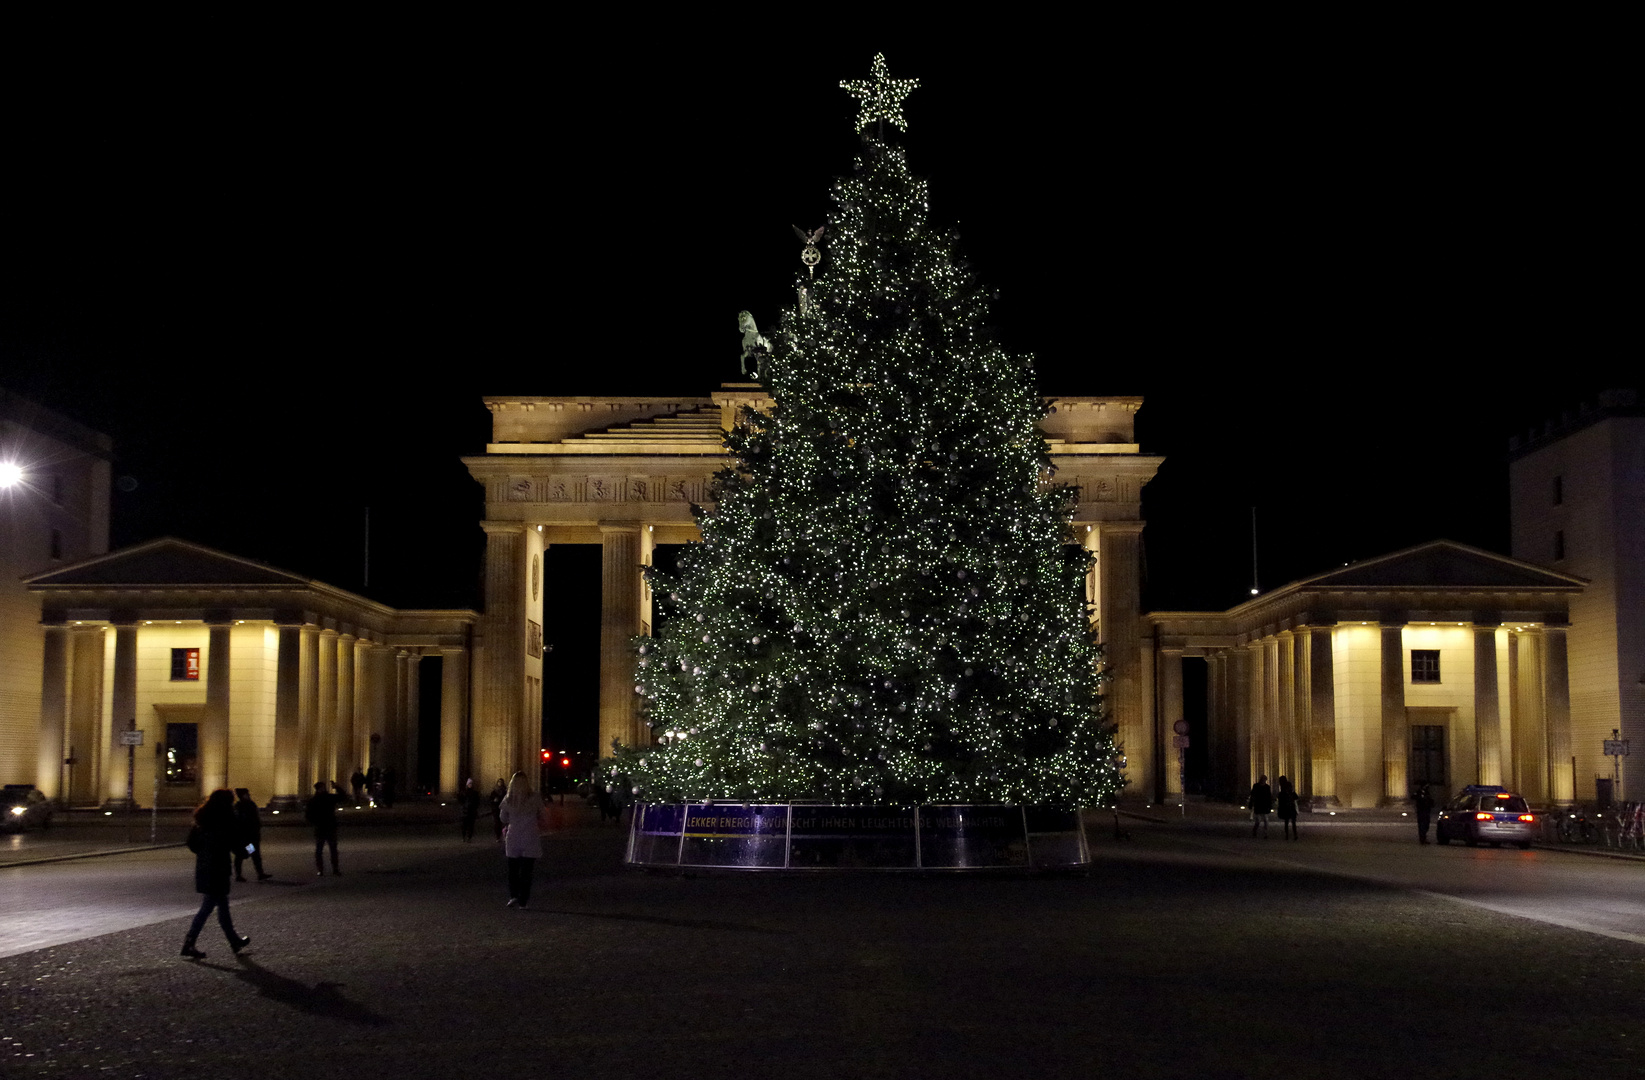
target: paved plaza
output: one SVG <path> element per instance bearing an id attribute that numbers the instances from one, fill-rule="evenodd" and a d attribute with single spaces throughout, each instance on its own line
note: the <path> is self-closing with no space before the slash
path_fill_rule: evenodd
<path id="1" fill-rule="evenodd" d="M 346 829 L 342 877 L 315 878 L 300 830 L 269 830 L 271 884 L 235 886 L 234 917 L 254 944 L 236 959 L 212 923 L 202 936 L 203 962 L 176 957 L 193 906 L 192 857 L 180 847 L 1 869 L 0 1076 L 13 1077 L 441 1078 L 1038 1077 L 1512 1076 L 1529 1078 L 1640 1075 L 1641 1002 L 1645 1000 L 1645 864 L 1558 852 L 1422 847 L 1399 821 L 1305 822 L 1302 841 L 1253 840 L 1239 821 L 1204 813 L 1185 822 L 1123 819 L 1128 838 L 1093 827 L 1096 867 L 1085 877 L 665 876 L 620 868 L 621 833 L 571 805 L 548 843 L 530 911 L 506 909 L 501 854 L 488 842 L 462 845 L 451 822 Z"/>

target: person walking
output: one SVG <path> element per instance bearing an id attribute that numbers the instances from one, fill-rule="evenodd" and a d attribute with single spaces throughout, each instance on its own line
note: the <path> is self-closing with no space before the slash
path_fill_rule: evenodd
<path id="1" fill-rule="evenodd" d="M 357 766 L 350 778 L 353 800 L 356 807 L 363 806 L 364 792 L 367 781 L 365 773 Z"/>
<path id="2" fill-rule="evenodd" d="M 509 898 L 507 906 L 524 909 L 529 905 L 535 861 L 541 857 L 540 818 L 544 811 L 543 799 L 532 791 L 523 772 L 515 772 L 510 780 L 505 797 L 499 805 L 499 818 L 506 828 L 504 840 L 508 869 Z"/>
<path id="3" fill-rule="evenodd" d="M 501 841 L 503 837 L 503 822 L 500 815 L 500 807 L 507 794 L 507 787 L 503 779 L 499 778 L 489 795 L 495 840 Z"/>
<path id="4" fill-rule="evenodd" d="M 1433 805 L 1433 800 L 1426 782 L 1418 785 L 1415 795 L 1415 808 L 1420 844 L 1425 845 L 1429 843 L 1428 836 Z"/>
<path id="5" fill-rule="evenodd" d="M 1282 823 L 1283 837 L 1293 840 L 1297 839 L 1298 796 L 1291 781 L 1282 775 L 1277 781 L 1278 790 L 1276 800 L 1278 815 Z"/>
<path id="6" fill-rule="evenodd" d="M 248 856 L 252 862 L 259 882 L 269 880 L 273 875 L 265 871 L 262 859 L 262 849 L 260 833 L 260 813 L 256 803 L 252 800 L 248 788 L 236 788 L 237 801 L 233 805 L 237 828 L 234 850 L 234 879 L 244 883 L 243 865 Z"/>
<path id="7" fill-rule="evenodd" d="M 329 846 L 333 876 L 340 876 L 337 843 L 337 798 L 327 791 L 325 782 L 315 782 L 314 795 L 309 798 L 305 806 L 305 819 L 313 828 L 315 841 L 314 858 L 317 876 L 324 876 L 323 849 Z"/>
<path id="8" fill-rule="evenodd" d="M 228 902 L 232 861 L 230 857 L 238 835 L 233 793 L 226 789 L 216 789 L 196 810 L 186 846 L 196 854 L 195 887 L 203 899 L 186 935 L 180 955 L 192 959 L 201 959 L 207 954 L 196 947 L 197 938 L 211 912 L 216 909 L 220 925 L 233 952 L 238 955 L 250 942 L 250 938 L 238 935 L 234 928 Z"/>
<path id="9" fill-rule="evenodd" d="M 474 836 L 480 803 L 480 796 L 472 778 L 468 778 L 459 794 L 459 801 L 461 809 L 461 835 L 464 842 L 471 842 Z"/>
<path id="10" fill-rule="evenodd" d="M 1268 833 L 1269 816 L 1273 808 L 1273 795 L 1264 773 L 1251 788 L 1249 800 L 1253 823 L 1252 832 L 1254 838 L 1257 834 L 1259 826 L 1265 838 Z"/>

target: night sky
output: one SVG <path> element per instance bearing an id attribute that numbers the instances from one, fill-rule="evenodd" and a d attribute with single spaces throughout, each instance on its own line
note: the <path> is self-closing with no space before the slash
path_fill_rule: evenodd
<path id="1" fill-rule="evenodd" d="M 1637 386 L 1637 256 L 1633 153 L 1622 68 L 1535 27 L 1512 39 L 1463 32 L 1150 26 L 1047 25 L 955 43 L 892 28 L 829 34 L 689 22 L 624 26 L 159 23 L 146 14 L 129 23 L 34 28 L 8 78 L 0 384 L 110 434 L 134 490 L 114 494 L 114 544 L 172 534 L 256 558 L 403 606 L 479 606 L 482 495 L 459 462 L 488 439 L 483 394 L 703 395 L 737 377 L 739 308 L 768 326 L 792 295 L 799 246 L 789 227 L 823 222 L 830 179 L 850 169 L 855 103 L 837 86 L 884 50 L 893 75 L 923 80 L 905 105 L 912 167 L 931 178 L 934 216 L 957 224 L 973 267 L 1000 292 L 996 320 L 1007 348 L 1034 353 L 1044 393 L 1145 395 L 1137 426 L 1144 452 L 1167 457 L 1144 497 L 1147 606 L 1220 610 L 1249 595 L 1252 505 L 1257 508 L 1263 588 L 1436 537 L 1507 550 L 1506 439 L 1609 386 Z M 566 639 L 584 636 L 589 601 L 567 594 Z M 361 589 L 365 507 L 372 520 L 371 587 Z M 596 556 L 565 551 L 569 571 Z"/>

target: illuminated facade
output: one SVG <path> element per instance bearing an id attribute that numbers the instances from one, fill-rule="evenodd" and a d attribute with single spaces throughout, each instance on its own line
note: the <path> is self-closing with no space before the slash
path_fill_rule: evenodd
<path id="1" fill-rule="evenodd" d="M 395 769 L 406 791 L 420 771 L 419 744 L 422 657 L 441 657 L 438 765 L 422 770 L 436 775 L 439 794 L 455 797 L 468 741 L 469 649 L 478 614 L 464 610 L 410 611 L 394 609 L 319 582 L 184 541 L 163 538 L 28 578 L 43 641 L 35 682 L 37 767 L 25 780 L 72 805 L 127 806 L 133 797 L 140 804 L 191 805 L 217 787 L 245 787 L 274 807 L 293 806 L 320 780 L 347 783 L 356 767 Z M 122 731 L 140 731 L 143 745 L 135 754 L 136 790 L 128 790 L 128 751 L 121 745 Z"/>
<path id="2" fill-rule="evenodd" d="M 486 398 L 494 429 L 485 455 L 463 459 L 486 493 L 485 617 L 475 649 L 475 754 L 485 775 L 533 760 L 539 739 L 542 667 L 539 637 L 543 619 L 542 554 L 552 543 L 600 544 L 603 552 L 599 743 L 604 752 L 615 738 L 634 746 L 650 742 L 637 713 L 630 637 L 651 632 L 651 600 L 641 575 L 657 544 L 680 544 L 700 539 L 690 507 L 708 502 L 712 475 L 727 465 L 721 440 L 742 407 L 769 408 L 770 400 L 755 384 L 728 384 L 707 398 L 569 397 Z M 1139 397 L 1063 397 L 1048 400 L 1051 411 L 1041 424 L 1058 480 L 1081 490 L 1074 517 L 1077 536 L 1098 556 L 1088 587 L 1112 681 L 1107 689 L 1109 708 L 1129 746 L 1143 744 L 1147 728 L 1139 621 L 1141 492 L 1164 459 L 1141 454 L 1133 432 Z M 1131 768 L 1152 767 L 1140 756 Z"/>
<path id="3" fill-rule="evenodd" d="M 112 439 L 34 403 L 0 389 L 0 783 L 32 783 L 55 762 L 42 760 L 37 733 L 40 721 L 43 644 L 40 599 L 23 586 L 22 578 L 108 551 Z"/>
<path id="4" fill-rule="evenodd" d="M 1144 795 L 1160 802 L 1183 794 L 1174 741 L 1183 714 L 1184 659 L 1203 658 L 1206 665 L 1206 733 L 1210 792 L 1239 798 L 1259 775 L 1286 776 L 1317 806 L 1369 807 L 1404 804 L 1417 783 L 1428 783 L 1436 798 L 1470 783 L 1506 784 L 1540 805 L 1573 800 L 1570 617 L 1584 579 L 1447 541 L 1437 541 L 1285 585 L 1222 613 L 1154 612 L 1143 617 L 1151 744 L 1140 749 L 1151 758 Z"/>
<path id="5" fill-rule="evenodd" d="M 1602 752 L 1614 729 L 1645 751 L 1645 409 L 1633 391 L 1608 391 L 1593 402 L 1510 443 L 1511 549 L 1515 557 L 1587 579 L 1590 585 L 1572 601 L 1570 639 L 1572 745 L 1578 798 L 1595 799 L 1598 778 L 1613 778 L 1613 760 Z M 1628 756 L 1622 763 L 1620 799 L 1645 798 L 1645 757 Z"/>

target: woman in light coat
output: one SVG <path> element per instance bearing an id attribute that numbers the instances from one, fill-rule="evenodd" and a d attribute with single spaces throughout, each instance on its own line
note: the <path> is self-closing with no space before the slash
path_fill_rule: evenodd
<path id="1" fill-rule="evenodd" d="M 539 816 L 544 810 L 543 800 L 530 787 L 523 772 L 515 772 L 509 783 L 506 796 L 498 807 L 499 819 L 505 827 L 504 843 L 508 866 L 509 906 L 524 909 L 529 904 L 535 862 L 541 855 Z"/>

